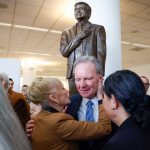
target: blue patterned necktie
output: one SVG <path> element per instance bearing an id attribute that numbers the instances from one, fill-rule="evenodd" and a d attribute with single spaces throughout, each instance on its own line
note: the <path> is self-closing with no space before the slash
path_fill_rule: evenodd
<path id="1" fill-rule="evenodd" d="M 88 121 L 94 121 L 93 110 L 93 109 L 92 105 L 94 104 L 90 99 L 86 104 L 87 108 L 86 112 L 86 116 L 85 120 Z"/>

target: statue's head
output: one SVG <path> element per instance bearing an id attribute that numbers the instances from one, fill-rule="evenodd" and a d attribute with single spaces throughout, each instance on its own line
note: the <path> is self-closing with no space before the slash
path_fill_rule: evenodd
<path id="1" fill-rule="evenodd" d="M 88 21 L 91 15 L 91 8 L 87 3 L 83 2 L 79 2 L 75 4 L 74 11 L 75 17 L 77 20 L 80 19 L 85 19 L 85 17 Z"/>

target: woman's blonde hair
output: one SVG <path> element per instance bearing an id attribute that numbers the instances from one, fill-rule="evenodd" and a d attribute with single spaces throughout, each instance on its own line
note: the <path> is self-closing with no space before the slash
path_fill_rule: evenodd
<path id="1" fill-rule="evenodd" d="M 52 94 L 52 95 L 55 94 L 56 91 L 61 83 L 58 79 L 49 77 L 45 78 L 41 77 L 39 77 L 34 80 L 29 88 L 29 99 L 34 103 L 42 103 L 48 100 L 49 95 Z"/>

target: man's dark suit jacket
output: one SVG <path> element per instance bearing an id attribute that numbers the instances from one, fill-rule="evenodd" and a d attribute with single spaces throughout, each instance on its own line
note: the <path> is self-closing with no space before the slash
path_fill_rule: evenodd
<path id="1" fill-rule="evenodd" d="M 150 95 L 146 95 L 146 100 L 147 104 L 149 107 L 150 109 Z"/>
<path id="2" fill-rule="evenodd" d="M 135 121 L 132 117 L 130 117 L 121 125 L 116 133 L 109 141 L 105 146 L 103 150 L 149 150 L 150 148 L 150 129 L 143 129 L 139 128 Z"/>
<path id="3" fill-rule="evenodd" d="M 93 141 L 93 143 L 94 144 L 90 145 L 89 141 L 79 141 L 79 150 L 101 150 L 104 145 L 108 140 L 109 138 L 109 136 L 106 136 L 101 139 Z M 66 113 L 74 117 L 74 119 L 78 120 L 78 115 L 77 113 L 81 104 L 82 98 L 79 94 L 74 94 L 76 95 L 71 96 L 71 102 L 67 109 Z M 102 116 L 106 114 L 101 114 L 104 112 L 100 113 L 100 116 Z M 99 103 L 101 107 L 102 101 L 99 102 Z"/>

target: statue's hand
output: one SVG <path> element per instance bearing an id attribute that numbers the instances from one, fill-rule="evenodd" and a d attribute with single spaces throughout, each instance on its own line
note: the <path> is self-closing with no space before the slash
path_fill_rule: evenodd
<path id="1" fill-rule="evenodd" d="M 90 35 L 91 33 L 91 31 L 87 30 L 83 30 L 78 34 L 78 38 L 81 40 Z"/>
<path id="2" fill-rule="evenodd" d="M 81 43 L 79 42 L 83 42 L 81 41 L 86 37 L 91 34 L 91 31 L 85 30 L 83 30 L 73 39 L 72 44 L 72 45 L 76 47 L 77 46 Z"/>

